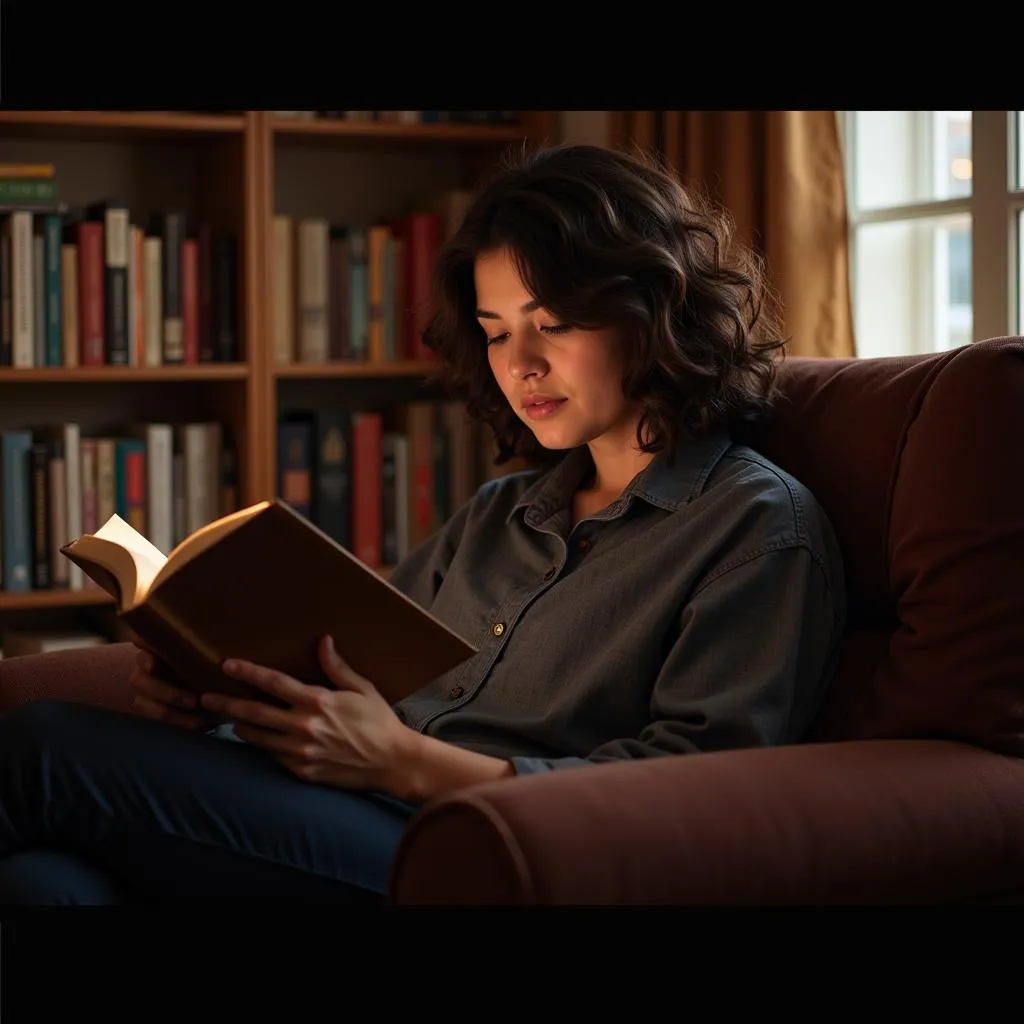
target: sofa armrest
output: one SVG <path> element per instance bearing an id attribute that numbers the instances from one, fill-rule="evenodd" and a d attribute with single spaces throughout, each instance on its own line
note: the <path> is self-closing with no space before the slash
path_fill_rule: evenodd
<path id="1" fill-rule="evenodd" d="M 389 901 L 394 904 L 736 904 L 915 903 L 997 899 L 1024 886 L 1024 771 L 1022 761 L 956 743 L 922 740 L 827 743 L 753 749 L 598 765 L 481 784 L 430 803 L 412 819 L 393 862 Z"/>
<path id="2" fill-rule="evenodd" d="M 0 710 L 33 700 L 52 699 L 90 704 L 120 710 L 129 710 L 134 693 L 128 681 L 136 663 L 137 648 L 131 643 L 120 642 L 97 646 L 27 655 L 0 660 Z"/>

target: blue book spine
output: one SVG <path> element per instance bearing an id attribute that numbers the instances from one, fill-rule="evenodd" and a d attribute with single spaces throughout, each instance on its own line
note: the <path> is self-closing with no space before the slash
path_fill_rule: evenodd
<path id="1" fill-rule="evenodd" d="M 2 577 L 3 590 L 11 592 L 25 592 L 31 590 L 33 550 L 32 506 L 30 487 L 30 455 L 34 437 L 30 431 L 8 431 L 0 435 L 0 478 L 2 482 Z"/>
<path id="2" fill-rule="evenodd" d="M 45 277 L 44 281 L 45 303 L 46 364 L 52 366 L 63 365 L 62 332 L 61 248 L 63 223 L 60 215 L 47 215 L 44 220 L 43 234 L 44 240 L 44 259 Z"/>

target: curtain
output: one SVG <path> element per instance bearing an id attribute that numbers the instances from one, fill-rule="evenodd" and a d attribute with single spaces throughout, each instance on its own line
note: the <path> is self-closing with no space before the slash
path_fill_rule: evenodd
<path id="1" fill-rule="evenodd" d="M 611 111 L 610 145 L 623 149 L 638 147 L 658 152 L 673 166 L 684 183 L 707 191 L 732 214 L 739 238 L 756 248 L 765 260 L 770 281 L 780 299 L 790 356 L 848 357 L 855 354 L 849 275 L 847 207 L 841 146 L 835 111 L 808 111 Z"/>

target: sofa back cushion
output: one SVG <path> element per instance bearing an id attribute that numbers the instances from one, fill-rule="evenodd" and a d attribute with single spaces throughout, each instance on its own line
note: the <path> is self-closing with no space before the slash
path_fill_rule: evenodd
<path id="1" fill-rule="evenodd" d="M 996 338 L 939 354 L 869 359 L 790 358 L 781 373 L 782 398 L 775 414 L 744 439 L 806 484 L 821 502 L 836 531 L 844 555 L 849 604 L 849 626 L 835 680 L 809 738 L 822 740 L 891 737 L 954 738 L 1006 753 L 1024 755 L 1024 599 L 1024 338 Z"/>

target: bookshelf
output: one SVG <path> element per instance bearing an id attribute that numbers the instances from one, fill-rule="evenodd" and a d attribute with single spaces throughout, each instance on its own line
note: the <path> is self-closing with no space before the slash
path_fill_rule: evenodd
<path id="1" fill-rule="evenodd" d="M 114 197 L 130 210 L 132 223 L 143 227 L 163 210 L 182 210 L 189 225 L 203 224 L 236 240 L 236 345 L 231 359 L 163 365 L 66 365 L 0 366 L 0 431 L 75 421 L 83 436 L 119 433 L 124 425 L 145 422 L 183 423 L 217 421 L 232 444 L 237 472 L 237 502 L 242 505 L 278 493 L 278 421 L 289 410 L 388 408 L 431 395 L 422 386 L 431 364 L 396 352 L 389 358 L 279 362 L 274 353 L 274 219 L 279 213 L 295 219 L 322 218 L 333 224 L 384 222 L 416 210 L 428 196 L 472 187 L 507 147 L 555 139 L 555 111 L 521 111 L 519 123 L 397 123 L 285 117 L 271 112 L 0 111 L 0 162 L 54 164 L 62 201 L 73 209 Z M 76 616 L 109 602 L 100 591 L 58 588 L 9 591 L 0 586 L 0 628 L 43 622 L 70 612 Z"/>

